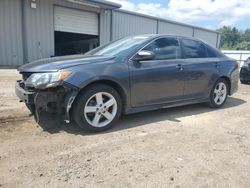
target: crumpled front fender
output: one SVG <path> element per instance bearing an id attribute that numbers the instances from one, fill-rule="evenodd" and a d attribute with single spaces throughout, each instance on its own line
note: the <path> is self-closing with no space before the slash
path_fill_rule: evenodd
<path id="1" fill-rule="evenodd" d="M 69 123 L 71 119 L 70 118 L 70 111 L 72 107 L 72 105 L 79 91 L 78 89 L 67 84 L 51 90 L 42 91 L 35 94 L 34 101 L 35 111 L 34 115 L 36 120 L 39 121 L 39 116 L 40 112 L 44 111 L 53 114 L 61 115 L 66 123 Z"/>

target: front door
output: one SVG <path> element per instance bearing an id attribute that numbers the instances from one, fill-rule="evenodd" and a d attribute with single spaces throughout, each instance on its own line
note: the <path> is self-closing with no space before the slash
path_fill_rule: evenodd
<path id="1" fill-rule="evenodd" d="M 131 98 L 131 103 L 133 107 L 148 105 L 159 104 L 178 101 L 183 99 L 184 85 L 185 80 L 182 77 L 182 71 L 183 71 L 181 66 L 182 62 L 181 55 L 180 44 L 178 39 L 173 37 L 162 37 L 164 38 L 159 38 L 151 42 L 145 47 L 141 50 L 151 51 L 156 55 L 151 59 L 142 61 L 130 60 L 129 64 L 130 68 Z"/>

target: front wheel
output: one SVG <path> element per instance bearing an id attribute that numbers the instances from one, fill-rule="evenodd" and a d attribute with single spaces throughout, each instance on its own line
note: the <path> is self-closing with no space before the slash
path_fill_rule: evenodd
<path id="1" fill-rule="evenodd" d="M 229 89 L 228 84 L 225 79 L 219 79 L 215 84 L 211 91 L 210 95 L 210 99 L 209 100 L 208 105 L 213 108 L 221 108 L 219 107 L 223 106 L 227 99 L 229 93 Z"/>
<path id="2" fill-rule="evenodd" d="M 80 127 L 89 132 L 97 132 L 106 130 L 112 127 L 119 118 L 121 114 L 122 105 L 120 96 L 116 90 L 111 87 L 107 85 L 101 84 L 95 84 L 86 89 L 79 97 L 76 101 L 73 110 L 73 116 L 75 121 Z"/>

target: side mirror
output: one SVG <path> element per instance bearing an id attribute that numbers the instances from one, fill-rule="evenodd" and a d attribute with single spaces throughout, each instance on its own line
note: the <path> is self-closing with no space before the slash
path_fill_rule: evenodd
<path id="1" fill-rule="evenodd" d="M 144 50 L 146 51 L 143 50 L 141 51 L 139 51 L 134 58 L 134 60 L 139 61 L 147 60 L 151 60 L 155 55 L 154 52 L 148 51 Z"/>

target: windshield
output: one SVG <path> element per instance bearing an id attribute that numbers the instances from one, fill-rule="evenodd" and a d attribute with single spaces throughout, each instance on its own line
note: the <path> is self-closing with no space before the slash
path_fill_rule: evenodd
<path id="1" fill-rule="evenodd" d="M 119 40 L 115 41 L 103 46 L 99 47 L 88 52 L 84 55 L 106 55 L 118 57 L 122 57 L 122 56 L 126 55 L 132 51 L 141 44 L 146 41 L 149 37 L 145 36 L 136 36 L 134 37 L 129 37 L 123 38 Z"/>

